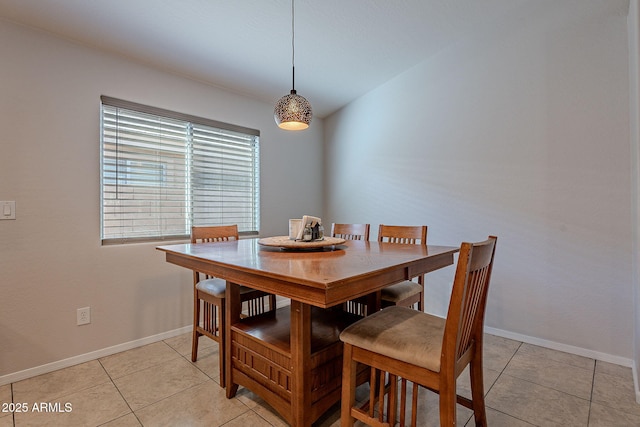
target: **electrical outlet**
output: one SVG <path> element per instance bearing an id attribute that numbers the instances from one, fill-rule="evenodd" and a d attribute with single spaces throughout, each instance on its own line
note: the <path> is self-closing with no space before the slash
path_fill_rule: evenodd
<path id="1" fill-rule="evenodd" d="M 77 309 L 77 325 L 83 325 L 91 323 L 90 312 L 90 307 L 83 307 L 85 308 L 81 308 Z"/>

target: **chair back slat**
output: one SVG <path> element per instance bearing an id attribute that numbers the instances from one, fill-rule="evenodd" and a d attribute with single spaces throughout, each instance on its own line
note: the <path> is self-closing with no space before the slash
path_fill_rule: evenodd
<path id="1" fill-rule="evenodd" d="M 239 239 L 239 235 L 237 225 L 233 224 L 234 225 L 210 226 L 193 226 L 191 232 L 191 243 L 206 243 L 219 242 Z M 200 273 L 194 270 L 194 285 L 200 281 Z M 211 278 L 211 276 L 204 274 L 205 278 L 207 279 Z"/>
<path id="2" fill-rule="evenodd" d="M 463 310 L 461 314 L 461 323 L 459 329 L 459 333 L 457 349 L 457 357 L 460 358 L 469 347 L 471 342 L 474 324 L 476 318 L 483 299 L 484 286 L 487 268 L 486 267 L 470 274 L 469 285 L 465 293 L 465 297 L 463 303 Z"/>
<path id="3" fill-rule="evenodd" d="M 380 224 L 378 235 L 378 242 L 384 242 L 404 244 L 417 244 L 426 245 L 427 239 L 427 226 L 401 226 Z"/>
<path id="4" fill-rule="evenodd" d="M 239 240 L 239 235 L 237 225 L 233 224 L 234 225 L 212 226 L 196 226 L 192 227 L 191 238 L 191 243 L 197 243 L 216 242 L 234 240 Z"/>
<path id="5" fill-rule="evenodd" d="M 454 281 L 445 329 L 444 346 L 450 346 L 449 351 L 443 350 L 443 358 L 445 354 L 455 355 L 455 360 L 449 360 L 448 363 L 454 363 L 465 354 L 474 342 L 478 340 L 478 334 L 483 334 L 484 315 L 495 251 L 496 237 L 491 236 L 486 241 L 478 243 L 463 243 L 461 247 L 458 264 Z"/>
<path id="6" fill-rule="evenodd" d="M 334 237 L 342 238 L 346 240 L 360 240 L 367 241 L 369 240 L 370 224 L 347 224 L 333 223 L 331 230 L 331 236 Z"/>
<path id="7" fill-rule="evenodd" d="M 427 238 L 428 226 L 408 226 L 388 225 L 380 224 L 378 234 L 378 242 L 384 242 L 400 244 L 414 244 L 427 245 Z M 424 286 L 424 274 L 418 276 L 418 283 Z"/>

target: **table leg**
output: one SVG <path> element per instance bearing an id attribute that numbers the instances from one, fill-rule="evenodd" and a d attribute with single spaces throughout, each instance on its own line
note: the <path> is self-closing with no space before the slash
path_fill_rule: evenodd
<path id="1" fill-rule="evenodd" d="M 367 315 L 370 315 L 380 310 L 381 308 L 381 291 L 378 291 L 367 295 L 366 299 L 367 309 Z"/>
<path id="2" fill-rule="evenodd" d="M 311 403 L 311 386 L 310 382 L 311 374 L 311 306 L 291 299 L 291 327 L 290 341 L 292 369 L 291 398 L 292 424 L 295 426 L 302 426 L 311 425 L 309 420 Z"/>
<path id="3" fill-rule="evenodd" d="M 224 312 L 225 319 L 224 326 L 224 345 L 220 345 L 219 357 L 225 357 L 225 377 L 226 395 L 228 399 L 234 397 L 239 386 L 233 382 L 232 371 L 231 330 L 231 325 L 239 321 L 240 319 L 242 305 L 240 295 L 240 286 L 228 281 L 226 282 L 225 301 L 226 306 Z"/>

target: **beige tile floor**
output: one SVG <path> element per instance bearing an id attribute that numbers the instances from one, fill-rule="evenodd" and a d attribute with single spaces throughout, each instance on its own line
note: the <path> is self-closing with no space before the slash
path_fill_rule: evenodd
<path id="1" fill-rule="evenodd" d="M 253 427 L 286 426 L 285 422 L 262 399 L 241 387 L 236 398 L 228 400 L 219 385 L 217 344 L 205 338 L 200 340 L 199 359 L 195 364 L 190 362 L 190 333 L 177 337 L 0 387 L 0 400 L 3 406 L 0 415 L 0 427 L 11 426 L 230 426 Z M 635 402 L 631 369 L 494 336 L 488 334 L 485 339 L 485 382 L 488 423 L 493 427 L 554 426 L 613 427 L 640 426 L 640 405 Z M 421 390 L 420 399 L 421 426 L 438 426 L 437 395 Z M 335 406 L 317 422 L 317 427 L 339 426 L 339 406 Z M 473 426 L 471 410 L 458 406 L 459 425 Z M 468 395 L 468 381 L 464 372 L 459 385 L 460 393 Z M 26 412 L 7 412 L 10 403 Z M 49 411 L 35 411 L 34 405 L 44 404 Z"/>

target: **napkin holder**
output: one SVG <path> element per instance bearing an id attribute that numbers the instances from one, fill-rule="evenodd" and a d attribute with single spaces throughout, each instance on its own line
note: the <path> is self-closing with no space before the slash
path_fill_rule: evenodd
<path id="1" fill-rule="evenodd" d="M 296 240 L 298 235 L 303 229 L 302 223 L 302 219 L 289 219 L 289 239 L 294 240 Z"/>
<path id="2" fill-rule="evenodd" d="M 289 219 L 289 239 L 294 240 L 302 240 L 303 233 L 304 229 L 307 224 L 311 225 L 312 229 L 312 240 L 316 240 L 321 238 L 320 233 L 320 229 L 321 219 L 318 217 L 304 215 L 302 219 Z"/>

